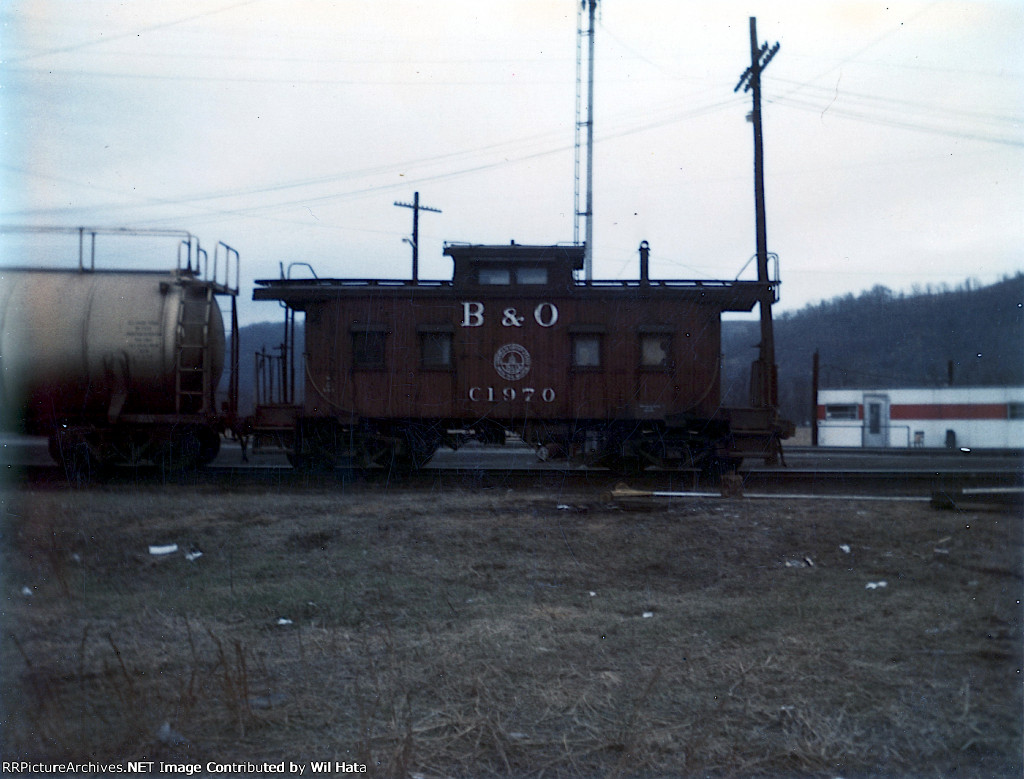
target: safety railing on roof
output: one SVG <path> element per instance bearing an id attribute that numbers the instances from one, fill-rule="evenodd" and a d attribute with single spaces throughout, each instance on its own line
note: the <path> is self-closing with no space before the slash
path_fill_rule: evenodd
<path id="1" fill-rule="evenodd" d="M 19 226 L 0 226 L 0 233 L 71 235 L 78 237 L 78 267 L 80 272 L 95 272 L 97 268 L 97 236 L 105 236 L 177 239 L 177 253 L 175 271 L 179 277 L 193 277 L 211 284 L 219 294 L 237 295 L 239 290 L 240 265 L 238 252 L 222 242 L 218 243 L 211 267 L 208 252 L 201 247 L 199 239 L 188 231 L 153 228 L 72 227 L 56 226 Z"/>
<path id="2" fill-rule="evenodd" d="M 437 288 L 453 286 L 451 280 L 420 280 L 416 281 L 395 279 L 363 279 L 309 278 L 270 279 L 256 280 L 256 284 L 263 286 L 322 287 L 430 287 Z"/>
<path id="3" fill-rule="evenodd" d="M 625 280 L 594 280 L 577 282 L 577 286 L 584 287 L 612 288 L 627 287 L 631 288 L 636 287 L 699 288 L 724 289 L 747 285 L 752 286 L 761 283 L 754 281 L 717 280 L 653 280 L 643 281 L 636 279 L 627 279 Z"/>

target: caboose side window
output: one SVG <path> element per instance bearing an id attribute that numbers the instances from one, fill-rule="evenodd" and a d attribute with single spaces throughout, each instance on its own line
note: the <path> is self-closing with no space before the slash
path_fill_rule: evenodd
<path id="1" fill-rule="evenodd" d="M 385 344 L 386 332 L 382 330 L 358 330 L 352 332 L 353 344 L 353 366 L 358 369 L 379 369 L 385 367 Z"/>
<path id="2" fill-rule="evenodd" d="M 452 366 L 452 332 L 420 332 L 421 352 L 421 367 L 425 369 L 446 369 Z"/>
<path id="3" fill-rule="evenodd" d="M 601 367 L 601 336 L 594 334 L 578 334 L 572 336 L 572 366 L 578 368 L 587 368 L 592 369 Z"/>
<path id="4" fill-rule="evenodd" d="M 640 337 L 641 367 L 646 368 L 671 368 L 671 335 L 667 333 L 642 333 Z"/>
<path id="5" fill-rule="evenodd" d="M 533 268 L 517 268 L 515 272 L 516 282 L 517 285 L 546 285 L 548 282 L 548 272 L 547 268 L 541 267 Z"/>
<path id="6" fill-rule="evenodd" d="M 478 281 L 480 285 L 507 286 L 511 284 L 511 271 L 507 268 L 479 268 L 478 273 Z"/>
<path id="7" fill-rule="evenodd" d="M 1013 420 L 1017 420 L 1024 419 L 1024 402 L 1008 402 L 1007 413 L 1008 419 Z"/>

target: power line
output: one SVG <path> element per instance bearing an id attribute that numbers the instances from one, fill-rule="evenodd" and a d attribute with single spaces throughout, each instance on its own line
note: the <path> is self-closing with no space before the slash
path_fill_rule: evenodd
<path id="1" fill-rule="evenodd" d="M 844 101 L 863 102 L 869 105 L 878 106 L 884 111 L 886 107 L 905 113 L 908 109 L 928 113 L 945 118 L 952 114 L 972 119 L 1017 125 L 1024 123 L 1024 117 L 1018 115 L 995 113 L 984 110 L 948 106 L 922 102 L 901 97 L 893 97 L 869 94 L 844 88 L 840 91 L 837 86 L 818 86 L 805 84 L 801 86 L 815 91 L 825 98 L 834 99 L 837 95 Z M 800 84 L 800 82 L 779 78 L 773 80 L 785 83 Z M 789 99 L 790 92 L 777 99 Z M 807 100 L 813 99 L 807 96 Z"/>
<path id="2" fill-rule="evenodd" d="M 84 41 L 80 43 L 16 57 L 6 58 L 5 65 L 28 61 L 55 54 L 62 54 L 94 46 L 107 44 L 119 40 L 138 37 L 146 33 L 178 25 L 225 12 L 256 3 L 262 0 L 244 0 L 232 5 L 169 21 L 152 25 L 125 33 L 106 36 L 94 40 Z"/>
<path id="3" fill-rule="evenodd" d="M 892 117 L 876 116 L 833 105 L 822 111 L 822 105 L 789 97 L 778 97 L 770 102 L 783 106 L 821 114 L 826 113 L 863 122 L 950 137 L 1018 147 L 1024 146 L 1024 138 L 1001 136 L 952 127 L 930 125 Z"/>

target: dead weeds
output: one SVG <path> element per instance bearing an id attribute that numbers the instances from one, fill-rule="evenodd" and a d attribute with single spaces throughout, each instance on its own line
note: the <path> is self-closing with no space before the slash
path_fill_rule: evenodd
<path id="1" fill-rule="evenodd" d="M 3 759 L 356 761 L 380 776 L 697 776 L 882 775 L 1015 776 L 1021 773 L 1021 656 L 1022 520 L 1011 514 L 932 511 L 925 504 L 731 499 L 666 502 L 628 513 L 592 494 L 494 490 L 417 492 L 358 485 L 339 491 L 272 492 L 158 488 L 7 493 L 3 498 Z M 179 553 L 160 557 L 148 553 L 152 544 L 178 544 Z"/>

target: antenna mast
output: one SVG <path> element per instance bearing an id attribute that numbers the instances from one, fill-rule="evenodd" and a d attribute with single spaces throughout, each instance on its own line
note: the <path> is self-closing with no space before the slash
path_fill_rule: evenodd
<path id="1" fill-rule="evenodd" d="M 593 113 L 594 91 L 594 47 L 595 13 L 598 0 L 580 0 L 577 15 L 576 108 L 574 175 L 575 180 L 574 197 L 574 243 L 580 244 L 580 218 L 585 217 L 584 258 L 584 275 L 587 282 L 591 281 L 593 276 L 592 257 L 593 231 Z M 580 210 L 580 168 L 581 130 L 586 126 L 586 199 L 585 210 Z M 581 120 L 582 108 L 582 45 L 584 36 L 588 39 L 587 117 L 585 121 Z M 582 24 L 583 8 L 588 8 L 588 29 L 584 30 Z"/>

